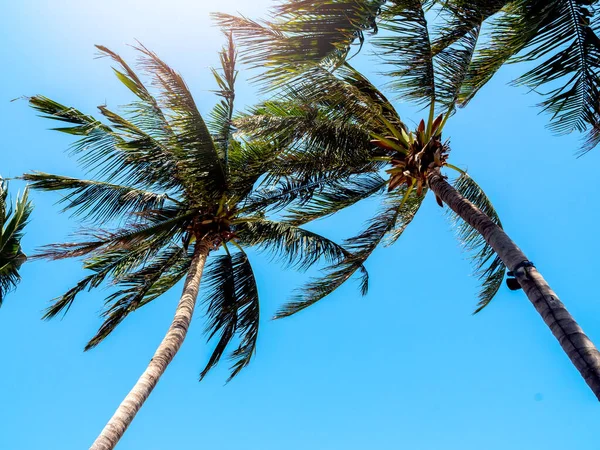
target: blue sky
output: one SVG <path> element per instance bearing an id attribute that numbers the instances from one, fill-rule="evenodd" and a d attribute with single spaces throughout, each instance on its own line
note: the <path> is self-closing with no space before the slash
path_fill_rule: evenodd
<path id="1" fill-rule="evenodd" d="M 227 386 L 225 363 L 199 384 L 196 379 L 209 354 L 199 311 L 184 346 L 118 446 L 120 450 L 220 449 L 285 449 L 352 450 L 364 449 L 461 450 L 597 448 L 598 403 L 522 292 L 502 290 L 487 310 L 472 317 L 478 285 L 441 209 L 430 197 L 410 228 L 395 246 L 378 250 L 368 263 L 372 282 L 369 296 L 361 298 L 352 284 L 294 318 L 274 322 L 267 319 L 306 276 L 281 269 L 264 255 L 251 254 L 259 284 L 263 319 L 257 355 L 252 365 Z M 108 0 L 103 2 L 53 1 L 3 2 L 0 20 L 0 116 L 2 127 L 0 173 L 7 178 L 33 169 L 75 176 L 81 173 L 65 152 L 70 138 L 47 130 L 51 124 L 36 117 L 24 102 L 9 102 L 22 95 L 43 94 L 92 114 L 98 104 L 121 105 L 130 97 L 112 74 L 107 60 L 95 60 L 93 44 L 101 43 L 131 58 L 130 44 L 137 38 L 183 74 L 204 112 L 214 104 L 214 85 L 208 68 L 215 63 L 223 38 L 207 17 L 210 11 L 239 11 L 257 18 L 264 15 L 268 0 L 211 2 Z M 23 282 L 0 309 L 0 339 L 3 363 L 0 378 L 0 450 L 80 450 L 89 446 L 147 364 L 171 320 L 179 292 L 178 288 L 128 318 L 99 348 L 84 354 L 82 348 L 100 324 L 98 316 L 106 290 L 83 294 L 64 320 L 40 321 L 46 303 L 75 283 L 82 274 L 77 260 L 57 263 L 36 262 L 23 266 Z M 600 149 L 576 160 L 578 136 L 554 137 L 545 128 L 547 117 L 538 115 L 536 95 L 506 85 L 520 70 L 514 67 L 504 69 L 467 108 L 454 115 L 445 132 L 451 139 L 453 164 L 467 168 L 492 198 L 510 235 L 537 266 L 593 341 L 600 343 L 600 304 L 595 287 L 600 246 L 596 235 L 600 189 L 596 180 Z M 36 207 L 24 244 L 27 253 L 46 243 L 65 240 L 78 225 L 60 212 L 54 195 L 33 194 Z M 338 240 L 358 230 L 375 206 L 367 203 L 312 227 Z M 243 73 L 238 88 L 238 106 L 249 105 L 256 98 Z M 399 103 L 398 108 L 407 122 L 420 120 L 420 113 Z M 373 59 L 356 59 L 358 67 L 373 75 Z M 24 186 L 13 181 L 13 193 Z"/>

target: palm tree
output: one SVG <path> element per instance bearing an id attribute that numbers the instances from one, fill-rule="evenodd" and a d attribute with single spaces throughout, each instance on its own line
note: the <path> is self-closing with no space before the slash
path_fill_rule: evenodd
<path id="1" fill-rule="evenodd" d="M 84 256 L 84 267 L 92 272 L 55 301 L 46 311 L 45 319 L 67 312 L 80 292 L 110 280 L 117 290 L 108 296 L 103 314 L 104 322 L 85 349 L 91 349 L 103 340 L 130 314 L 162 295 L 184 278 L 183 292 L 170 327 L 148 366 L 93 444 L 91 450 L 113 449 L 182 345 L 191 321 L 202 276 L 208 286 L 206 298 L 209 340 L 216 338 L 215 348 L 200 378 L 219 362 L 232 338 L 239 339 L 239 345 L 231 353 L 231 379 L 247 365 L 255 351 L 259 324 L 259 296 L 251 264 L 244 249 L 251 246 L 273 252 L 290 265 L 306 268 L 321 258 L 333 262 L 348 255 L 344 249 L 330 241 L 293 224 L 268 220 L 261 208 L 294 199 L 303 186 L 290 179 L 268 188 L 253 188 L 278 150 L 276 146 L 258 140 L 248 143 L 234 139 L 231 119 L 233 111 L 236 52 L 230 36 L 228 46 L 220 53 L 222 71 L 214 71 L 221 99 L 214 109 L 208 123 L 203 120 L 186 85 L 180 75 L 145 47 L 139 46 L 141 69 L 148 75 L 159 94 L 156 98 L 129 65 L 117 54 L 102 46 L 97 48 L 116 63 L 115 75 L 138 98 L 120 115 L 103 106 L 98 107 L 108 124 L 42 96 L 30 97 L 30 104 L 45 117 L 65 123 L 59 131 L 79 137 L 72 149 L 92 177 L 83 179 L 37 172 L 24 175 L 34 189 L 48 191 L 65 190 L 64 208 L 90 221 L 94 227 L 81 232 L 77 241 L 46 246 L 38 256 L 52 260 Z"/>
<path id="2" fill-rule="evenodd" d="M 21 241 L 25 227 L 32 211 L 32 205 L 28 198 L 28 191 L 26 188 L 22 195 L 16 199 L 14 210 L 7 204 L 8 194 L 8 183 L 0 178 L 0 307 L 8 292 L 15 288 L 20 280 L 19 270 L 21 266 L 27 258 L 21 247 Z"/>
<path id="3" fill-rule="evenodd" d="M 435 22 L 435 27 L 430 27 L 431 53 L 434 58 L 447 47 L 457 44 L 471 36 L 474 40 L 473 53 L 457 102 L 457 106 L 465 106 L 505 63 L 536 62 L 535 66 L 514 81 L 515 85 L 524 85 L 543 95 L 542 110 L 551 114 L 551 129 L 558 133 L 589 132 L 582 151 L 590 150 L 600 143 L 600 43 L 599 37 L 600 17 L 594 1 L 585 0 L 286 0 L 274 7 L 271 15 L 278 19 L 261 23 L 225 14 L 215 14 L 222 26 L 235 29 L 240 40 L 251 45 L 247 55 L 249 61 L 267 67 L 264 78 L 271 83 L 280 83 L 300 75 L 307 69 L 316 65 L 335 67 L 348 56 L 357 40 L 361 48 L 369 35 L 377 34 L 380 28 L 393 34 L 398 33 L 397 24 L 405 15 L 413 15 L 414 10 L 423 9 Z M 374 38 L 375 51 L 394 65 L 399 54 L 382 45 L 388 38 Z M 548 92 L 539 92 L 547 86 Z"/>
<path id="4" fill-rule="evenodd" d="M 343 174 L 345 170 L 372 172 L 386 166 L 389 178 L 368 184 L 335 186 L 316 197 L 301 209 L 316 218 L 329 214 L 380 191 L 383 182 L 387 183 L 386 206 L 363 233 L 347 242 L 352 255 L 333 267 L 328 276 L 307 286 L 295 300 L 282 310 L 278 317 L 290 315 L 321 299 L 349 278 L 386 236 L 395 241 L 414 217 L 427 190 L 433 191 L 439 204 L 450 206 L 462 223 L 459 232 L 469 248 L 478 251 L 477 269 L 484 283 L 478 310 L 488 304 L 501 285 L 506 266 L 514 277 L 507 280 L 511 288 L 521 287 L 594 393 L 600 400 L 600 354 L 532 264 L 502 229 L 487 197 L 467 174 L 447 162 L 449 147 L 441 138 L 444 127 L 471 84 L 480 27 L 471 28 L 441 45 L 446 36 L 427 25 L 426 10 L 430 2 L 415 0 L 388 2 L 316 2 L 307 0 L 284 3 L 279 9 L 281 22 L 261 24 L 246 19 L 223 15 L 216 16 L 222 25 L 232 29 L 248 47 L 245 51 L 248 61 L 267 66 L 266 81 L 272 85 L 285 85 L 282 96 L 255 109 L 251 115 L 242 119 L 240 125 L 248 134 L 287 143 L 292 150 L 280 157 L 279 173 L 320 170 L 323 177 Z M 379 24 L 389 33 L 376 39 L 376 47 L 390 68 L 391 88 L 402 97 L 429 108 L 429 115 L 411 134 L 389 101 L 363 77 L 342 61 L 348 54 L 348 43 L 374 24 L 374 17 L 384 12 L 386 21 Z M 441 173 L 442 168 L 458 169 L 460 174 L 453 188 Z M 346 23 L 332 27 L 332 16 L 349 18 Z M 348 11 L 358 11 L 363 15 L 353 16 Z M 347 42 L 339 40 L 346 32 Z M 307 54 L 304 65 L 298 62 Z"/>

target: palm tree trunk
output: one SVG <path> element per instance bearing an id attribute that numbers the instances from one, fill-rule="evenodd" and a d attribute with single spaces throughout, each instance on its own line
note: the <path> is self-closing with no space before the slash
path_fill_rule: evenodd
<path id="1" fill-rule="evenodd" d="M 159 379 L 165 371 L 184 341 L 192 318 L 203 270 L 210 249 L 209 242 L 198 241 L 195 248 L 193 257 L 183 290 L 174 318 L 168 331 L 155 353 L 148 366 L 133 388 L 127 395 L 89 450 L 112 450 L 117 444 L 134 418 L 157 384 Z"/>
<path id="2" fill-rule="evenodd" d="M 529 299 L 559 342 L 565 352 L 598 399 L 600 400 L 600 354 L 594 345 L 567 310 L 556 294 L 551 289 L 542 276 L 533 266 L 516 272 L 517 279 Z M 465 221 L 479 232 L 510 270 L 515 270 L 519 264 L 528 260 L 524 254 L 501 228 L 493 222 L 473 204 L 459 194 L 445 179 L 438 170 L 431 173 L 428 178 L 430 188 L 456 213 Z"/>

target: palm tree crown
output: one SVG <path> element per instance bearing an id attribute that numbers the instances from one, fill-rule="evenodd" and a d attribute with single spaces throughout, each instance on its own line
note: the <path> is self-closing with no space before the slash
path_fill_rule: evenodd
<path id="1" fill-rule="evenodd" d="M 217 338 L 217 343 L 202 376 L 219 361 L 230 341 L 237 336 L 240 344 L 232 353 L 232 378 L 248 363 L 256 347 L 259 319 L 259 298 L 253 272 L 244 247 L 253 246 L 273 252 L 291 265 L 305 269 L 322 257 L 331 262 L 342 259 L 346 253 L 343 248 L 294 224 L 268 220 L 263 212 L 265 207 L 296 197 L 291 181 L 281 184 L 278 191 L 255 187 L 279 149 L 276 145 L 256 139 L 250 143 L 234 139 L 232 123 L 236 52 L 231 38 L 221 53 L 222 70 L 214 72 L 221 99 L 205 123 L 182 77 L 144 46 L 138 46 L 141 70 L 150 77 L 156 97 L 131 67 L 119 55 L 100 45 L 98 50 L 116 63 L 114 71 L 119 80 L 138 97 L 120 115 L 104 106 L 98 108 L 107 123 L 42 96 L 30 97 L 30 104 L 45 117 L 66 123 L 59 131 L 80 137 L 72 149 L 92 178 L 82 179 L 37 172 L 24 175 L 34 189 L 68 191 L 61 201 L 67 210 L 92 222 L 94 228 L 79 233 L 78 242 L 48 245 L 38 256 L 53 259 L 84 257 L 84 268 L 92 272 L 50 305 L 44 317 L 49 318 L 68 311 L 78 293 L 109 280 L 118 288 L 107 298 L 103 324 L 86 346 L 86 350 L 100 344 L 127 315 L 162 295 L 183 278 L 190 268 L 196 243 L 208 243 L 212 251 L 222 248 L 223 252 L 212 257 L 205 273 L 209 339 Z"/>
<path id="2" fill-rule="evenodd" d="M 460 172 L 454 183 L 457 190 L 500 225 L 500 221 L 491 203 L 482 190 L 467 173 L 448 163 L 449 143 L 442 141 L 442 130 L 454 105 L 448 103 L 446 113 L 420 123 L 414 133 L 405 125 L 389 100 L 362 75 L 345 63 L 333 73 L 321 68 L 314 68 L 276 98 L 265 102 L 235 121 L 240 130 L 255 138 L 285 143 L 289 148 L 275 159 L 271 168 L 273 176 L 307 175 L 312 170 L 324 180 L 322 188 L 308 199 L 288 206 L 286 220 L 297 224 L 327 216 L 367 198 L 377 197 L 382 204 L 380 212 L 370 220 L 367 228 L 360 234 L 346 241 L 350 256 L 332 266 L 328 274 L 304 287 L 296 298 L 279 312 L 277 318 L 298 312 L 329 294 L 362 268 L 365 261 L 380 243 L 392 244 L 398 239 L 416 215 L 428 191 L 428 175 L 446 166 Z M 472 251 L 477 273 L 483 284 L 478 312 L 488 304 L 501 286 L 507 268 L 480 235 L 459 217 L 454 215 L 459 238 L 467 250 Z M 367 275 L 363 274 L 363 292 L 366 292 Z M 446 104 L 446 97 L 442 97 L 442 105 Z"/>
<path id="3" fill-rule="evenodd" d="M 306 286 L 297 298 L 281 311 L 280 316 L 293 314 L 329 294 L 358 270 L 381 241 L 395 242 L 415 216 L 428 190 L 428 175 L 445 167 L 457 170 L 460 175 L 455 181 L 457 191 L 486 213 L 497 225 L 501 225 L 498 215 L 482 189 L 462 170 L 448 163 L 449 144 L 441 139 L 443 130 L 470 83 L 470 70 L 474 62 L 479 30 L 470 29 L 451 37 L 432 28 L 425 17 L 433 2 L 407 1 L 333 2 L 286 2 L 280 7 L 283 17 L 276 23 L 261 24 L 226 15 L 216 15 L 221 24 L 232 29 L 247 46 L 245 56 L 251 62 L 268 62 L 266 77 L 273 87 L 285 83 L 276 99 L 264 103 L 236 122 L 240 129 L 251 136 L 287 144 L 290 150 L 279 155 L 271 170 L 279 176 L 311 173 L 330 183 L 308 201 L 293 209 L 289 220 L 323 217 L 373 195 L 382 196 L 383 207 L 364 232 L 346 242 L 352 255 L 331 269 L 329 275 Z M 380 25 L 389 31 L 388 35 L 378 37 L 376 43 L 389 69 L 386 74 L 392 78 L 388 86 L 399 97 L 428 108 L 428 116 L 411 133 L 387 97 L 346 62 L 351 43 L 355 38 L 364 39 L 364 32 L 375 23 L 375 15 L 387 18 Z M 459 238 L 467 250 L 474 252 L 475 271 L 483 283 L 478 312 L 490 302 L 500 287 L 507 268 L 480 234 L 459 217 L 453 215 Z M 313 54 L 315 43 L 324 36 L 343 44 L 326 58 L 321 54 Z M 328 22 L 353 10 L 355 15 L 344 27 L 331 29 Z M 287 64 L 294 64 L 291 47 L 298 53 L 310 55 L 303 64 L 287 71 Z M 381 177 L 380 171 L 386 168 L 387 180 Z"/>
<path id="4" fill-rule="evenodd" d="M 27 258 L 21 247 L 21 240 L 23 236 L 25 227 L 32 211 L 32 205 L 28 198 L 28 191 L 26 188 L 21 196 L 16 199 L 14 210 L 8 202 L 8 183 L 0 178 L 0 307 L 8 292 L 15 288 L 20 280 L 19 270 L 22 264 Z"/>

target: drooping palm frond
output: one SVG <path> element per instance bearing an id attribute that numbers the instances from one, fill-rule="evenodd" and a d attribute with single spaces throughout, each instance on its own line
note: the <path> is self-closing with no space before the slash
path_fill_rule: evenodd
<path id="1" fill-rule="evenodd" d="M 276 313 L 275 318 L 281 318 L 290 316 L 314 304 L 334 291 L 349 279 L 358 271 L 361 275 L 360 285 L 362 294 L 366 295 L 368 288 L 368 275 L 364 267 L 365 262 L 387 235 L 396 240 L 415 216 L 424 197 L 410 194 L 407 189 L 402 191 L 394 191 L 386 194 L 384 208 L 370 221 L 366 230 L 356 236 L 345 241 L 345 246 L 350 254 L 340 262 L 329 267 L 328 272 L 325 276 L 314 279 L 300 290 L 294 298 Z"/>
<path id="2" fill-rule="evenodd" d="M 508 3 L 502 11 L 490 20 L 491 33 L 484 39 L 485 43 L 477 53 L 474 67 L 470 74 L 468 87 L 463 96 L 463 103 L 467 102 L 493 75 L 506 61 L 538 61 L 537 65 L 516 80 L 516 84 L 524 84 L 536 90 L 548 86 L 549 90 L 543 94 L 546 98 L 541 104 L 544 111 L 548 111 L 552 116 L 551 128 L 558 133 L 587 130 L 598 122 L 598 106 L 600 98 L 600 40 L 598 36 L 598 18 L 593 16 L 594 12 L 588 0 L 554 0 L 548 1 L 526 0 L 515 0 Z"/>
<path id="3" fill-rule="evenodd" d="M 24 261 L 27 259 L 21 247 L 21 243 L 24 233 L 24 229 L 27 224 L 33 208 L 31 203 L 28 198 L 28 191 L 26 188 L 21 196 L 17 197 L 14 208 L 10 205 L 7 205 L 8 199 L 8 183 L 0 179 L 0 307 L 4 299 L 9 292 L 14 289 L 20 280 L 19 270 Z"/>
<path id="4" fill-rule="evenodd" d="M 479 294 L 479 303 L 475 313 L 479 312 L 489 304 L 500 288 L 507 268 L 491 247 L 477 231 L 452 211 L 448 210 L 456 231 L 457 237 L 466 251 L 470 253 L 476 275 L 483 285 Z M 462 173 L 453 183 L 456 190 L 464 197 L 476 206 L 496 224 L 502 228 L 500 219 L 491 202 L 479 185 L 466 173 Z"/>
<path id="5" fill-rule="evenodd" d="M 185 249 L 181 246 L 172 244 L 163 250 L 140 269 L 134 272 L 130 272 L 115 279 L 117 291 L 107 297 L 105 301 L 106 308 L 102 314 L 104 321 L 98 331 L 85 347 L 86 351 L 95 347 L 103 340 L 131 313 L 155 299 L 167 291 L 186 275 L 191 259 Z"/>
<path id="6" fill-rule="evenodd" d="M 50 319 L 60 314 L 66 314 L 72 305 L 77 295 L 84 291 L 99 287 L 107 278 L 111 278 L 115 280 L 125 277 L 142 267 L 149 261 L 154 260 L 157 254 L 161 251 L 163 242 L 159 240 L 148 240 L 132 248 L 117 248 L 113 250 L 102 252 L 100 255 L 91 257 L 86 260 L 83 268 L 94 272 L 81 280 L 72 288 L 59 297 L 54 299 L 51 305 L 47 308 L 43 317 L 45 319 Z"/>
<path id="7" fill-rule="evenodd" d="M 378 29 L 375 20 L 381 6 L 385 1 L 379 0 L 291 0 L 282 2 L 272 9 L 273 21 L 256 22 L 244 17 L 237 17 L 225 14 L 213 14 L 214 18 L 223 29 L 233 31 L 236 38 L 242 45 L 241 53 L 246 62 L 256 66 L 269 67 L 262 78 L 265 83 L 276 86 L 297 77 L 314 66 L 335 67 L 342 63 L 349 53 L 352 45 L 357 39 L 362 46 L 365 31 Z"/>
<path id="8" fill-rule="evenodd" d="M 259 304 L 258 291 L 252 269 L 246 254 L 242 252 L 238 252 L 232 255 L 228 254 L 214 257 L 210 264 L 205 277 L 208 288 L 206 292 L 205 299 L 209 321 L 207 328 L 209 342 L 218 335 L 218 342 L 206 366 L 200 376 L 200 380 L 218 363 L 232 339 L 237 336 L 241 343 L 231 354 L 232 366 L 229 381 L 239 373 L 249 362 L 255 351 L 259 325 Z"/>
<path id="9" fill-rule="evenodd" d="M 98 287 L 107 279 L 119 280 L 126 277 L 157 258 L 162 249 L 169 246 L 173 241 L 180 241 L 183 234 L 193 218 L 193 213 L 180 213 L 175 209 L 170 211 L 165 209 L 148 215 L 146 220 L 127 223 L 123 228 L 112 231 L 99 229 L 82 231 L 77 234 L 81 239 L 77 242 L 46 245 L 33 257 L 55 260 L 76 257 L 85 257 L 84 268 L 94 272 L 85 277 L 60 297 L 55 298 L 44 314 L 44 319 L 50 319 L 62 313 L 66 314 L 72 305 L 77 295 L 83 291 Z"/>
<path id="10" fill-rule="evenodd" d="M 583 131 L 598 122 L 600 97 L 600 40 L 597 34 L 599 25 L 598 18 L 592 23 L 592 12 L 589 1 L 573 0 L 552 1 L 545 7 L 544 17 L 535 36 L 526 46 L 527 53 L 520 59 L 527 61 L 535 60 L 551 55 L 535 68 L 527 72 L 516 81 L 536 89 L 548 85 L 553 86 L 553 82 L 560 82 L 561 86 L 550 90 L 542 104 L 543 109 L 552 114 L 551 129 L 561 133 L 567 133 L 574 130 Z M 522 1 L 523 7 L 528 5 Z"/>
<path id="11" fill-rule="evenodd" d="M 331 264 L 338 262 L 350 255 L 343 247 L 328 239 L 315 233 L 286 222 L 278 222 L 265 219 L 255 218 L 247 221 L 236 228 L 240 244 L 255 247 L 272 255 L 274 259 L 288 266 L 301 270 L 305 270 L 321 260 Z"/>

